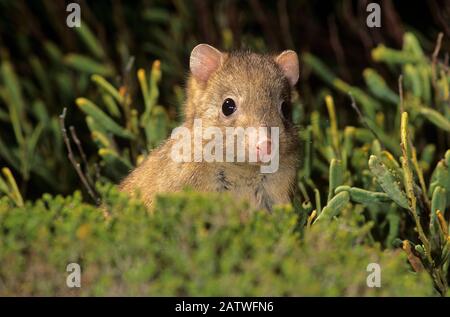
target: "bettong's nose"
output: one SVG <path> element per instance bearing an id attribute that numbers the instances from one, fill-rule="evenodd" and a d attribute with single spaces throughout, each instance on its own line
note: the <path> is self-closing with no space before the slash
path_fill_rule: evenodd
<path id="1" fill-rule="evenodd" d="M 267 161 L 268 158 L 270 158 L 272 151 L 272 143 L 270 139 L 266 138 L 258 142 L 256 146 L 258 160 L 261 161 Z"/>

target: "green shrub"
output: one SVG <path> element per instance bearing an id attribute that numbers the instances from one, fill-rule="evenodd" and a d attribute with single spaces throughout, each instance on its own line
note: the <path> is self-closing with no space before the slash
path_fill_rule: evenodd
<path id="1" fill-rule="evenodd" d="M 96 183 L 117 182 L 164 138 L 177 121 L 184 97 L 181 84 L 189 51 L 198 41 L 194 25 L 195 7 L 181 1 L 132 4 L 143 8 L 140 15 L 120 5 L 113 10 L 118 17 L 125 13 L 125 19 L 93 15 L 73 32 L 62 32 L 53 17 L 59 6 L 48 1 L 30 3 L 46 19 L 28 13 L 29 25 L 38 26 L 35 33 L 25 26 L 12 36 L 3 31 L 0 46 L 0 154 L 2 172 L 0 180 L 0 249 L 0 294 L 76 295 L 80 294 L 223 295 L 407 295 L 447 294 L 450 277 L 449 269 L 450 143 L 450 76 L 441 51 L 427 57 L 417 38 L 426 45 L 426 39 L 417 32 L 405 34 L 402 49 L 394 49 L 381 45 L 372 50 L 372 65 L 361 74 L 366 86 L 354 86 L 335 75 L 332 69 L 311 53 L 304 54 L 302 73 L 315 75 L 331 88 L 316 87 L 305 79 L 294 93 L 293 117 L 302 128 L 299 137 L 303 140 L 299 182 L 300 194 L 296 196 L 295 213 L 286 206 L 271 214 L 249 211 L 245 204 L 238 204 L 225 197 L 206 197 L 191 192 L 160 198 L 155 214 L 150 215 L 137 202 L 130 202 L 107 187 L 102 189 L 105 207 L 111 214 L 105 221 L 105 211 L 87 203 L 79 192 L 65 198 L 46 195 L 36 202 L 29 201 L 45 192 L 68 194 L 81 186 L 67 157 L 64 142 L 71 140 L 77 169 L 92 192 Z M 237 29 L 221 8 L 216 19 L 220 22 L 216 43 L 227 49 L 237 44 L 238 37 L 256 51 L 267 51 L 263 39 L 268 34 L 259 34 L 251 15 Z M 29 9 L 25 1 L 0 1 L 2 30 L 9 30 L 10 17 L 22 17 Z M 82 290 L 70 290 L 65 286 L 66 264 L 77 261 L 83 268 Z M 366 267 L 369 262 L 381 263 L 382 270 L 382 289 L 370 289 L 365 285 Z M 67 106 L 67 139 L 61 132 L 59 113 Z M 101 35 L 106 25 L 117 41 Z M 351 121 L 352 105 L 360 122 Z M 109 4 L 105 2 L 95 9 L 103 13 Z M 85 154 L 74 130 L 76 126 Z M 90 196 L 97 200 L 99 192 Z"/>
<path id="2" fill-rule="evenodd" d="M 28 202 L 24 207 L 15 207 L 5 197 L 0 203 L 0 295 L 234 295 L 256 296 L 303 295 L 369 295 L 433 295 L 430 279 L 426 275 L 410 273 L 405 256 L 397 251 L 381 251 L 379 244 L 368 242 L 368 233 L 372 224 L 363 224 L 361 215 L 357 213 L 342 214 L 338 221 L 319 223 L 305 230 L 304 239 L 300 239 L 297 228 L 298 215 L 288 206 L 278 208 L 271 214 L 259 211 L 250 211 L 245 203 L 238 203 L 224 195 L 205 196 L 197 193 L 187 192 L 159 198 L 155 212 L 151 214 L 141 205 L 124 197 L 111 188 L 105 188 L 105 208 L 111 213 L 105 221 L 101 210 L 82 202 L 80 193 L 65 198 L 46 195 L 35 203 Z M 66 287 L 66 265 L 72 262 L 80 263 L 82 271 L 81 289 L 75 290 Z M 382 267 L 381 288 L 368 288 L 366 266 L 374 261 Z"/>
<path id="3" fill-rule="evenodd" d="M 373 61 L 386 63 L 399 78 L 399 94 L 392 91 L 381 76 L 371 69 L 367 69 L 364 73 L 368 91 L 353 87 L 338 78 L 319 60 L 309 53 L 304 56 L 305 63 L 320 77 L 340 93 L 350 94 L 349 104 L 355 109 L 362 127 L 347 126 L 340 130 L 333 98 L 327 93 L 324 98 L 329 118 L 323 119 L 318 111 L 312 113 L 308 124 L 302 135 L 305 146 L 304 167 L 299 171 L 300 187 L 303 193 L 304 209 L 311 213 L 311 219 L 332 218 L 342 210 L 362 205 L 367 219 L 376 223 L 371 232 L 373 238 L 388 247 L 401 246 L 406 253 L 415 271 L 426 270 L 432 278 L 436 289 L 443 295 L 447 294 L 448 287 L 450 256 L 450 241 L 447 209 L 450 205 L 450 152 L 449 148 L 450 126 L 449 95 L 450 77 L 444 65 L 438 63 L 435 57 L 430 59 L 424 53 L 413 33 L 405 33 L 402 50 L 389 49 L 381 45 L 372 51 Z M 324 179 L 328 184 L 328 195 L 323 209 L 320 183 Z M 424 141 L 424 131 L 435 133 L 438 140 Z M 308 191 L 314 191 L 314 200 L 309 200 Z"/>

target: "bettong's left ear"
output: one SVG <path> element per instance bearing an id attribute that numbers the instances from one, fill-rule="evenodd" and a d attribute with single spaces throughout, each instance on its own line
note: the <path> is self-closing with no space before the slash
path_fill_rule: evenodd
<path id="1" fill-rule="evenodd" d="M 198 81 L 203 82 L 207 82 L 210 77 L 221 65 L 225 57 L 223 53 L 211 46 L 206 44 L 199 44 L 192 50 L 190 58 L 190 69 L 192 74 Z"/>
<path id="2" fill-rule="evenodd" d="M 299 78 L 299 61 L 297 53 L 291 50 L 285 50 L 275 58 L 276 63 L 279 65 L 289 82 L 292 88 L 296 84 Z"/>

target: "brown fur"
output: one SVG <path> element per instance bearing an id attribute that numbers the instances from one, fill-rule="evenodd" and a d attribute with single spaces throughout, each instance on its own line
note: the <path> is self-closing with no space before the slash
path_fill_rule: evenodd
<path id="1" fill-rule="evenodd" d="M 200 82 L 192 76 L 188 79 L 184 126 L 192 129 L 194 118 L 201 118 L 203 127 L 216 126 L 225 131 L 225 127 L 256 127 L 263 126 L 280 128 L 280 161 L 278 171 L 272 174 L 260 174 L 260 166 L 252 163 L 202 162 L 175 163 L 170 157 L 171 145 L 176 141 L 169 139 L 151 153 L 120 185 L 122 191 L 133 194 L 138 190 L 146 206 L 152 206 L 155 194 L 179 191 L 188 186 L 197 191 L 204 192 L 229 192 L 237 198 L 249 201 L 253 207 L 271 209 L 274 204 L 284 204 L 289 203 L 295 184 L 298 145 L 296 129 L 291 122 L 282 119 L 278 107 L 281 100 L 290 101 L 291 88 L 282 70 L 276 62 L 273 56 L 256 54 L 248 52 L 235 52 L 226 55 L 221 65 L 206 82 Z M 238 103 L 238 114 L 230 119 L 221 114 L 222 102 L 231 95 Z"/>

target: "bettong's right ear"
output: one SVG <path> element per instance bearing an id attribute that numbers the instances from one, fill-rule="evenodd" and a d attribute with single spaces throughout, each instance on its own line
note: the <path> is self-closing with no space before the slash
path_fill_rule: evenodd
<path id="1" fill-rule="evenodd" d="M 192 51 L 190 57 L 190 70 L 195 79 L 203 83 L 207 82 L 210 77 L 221 65 L 224 59 L 224 54 L 215 48 L 207 44 L 198 44 Z"/>
<path id="2" fill-rule="evenodd" d="M 295 86 L 299 78 L 299 61 L 297 53 L 291 50 L 286 50 L 277 56 L 275 59 L 276 62 L 282 70 L 285 76 L 288 80 L 291 87 Z"/>

